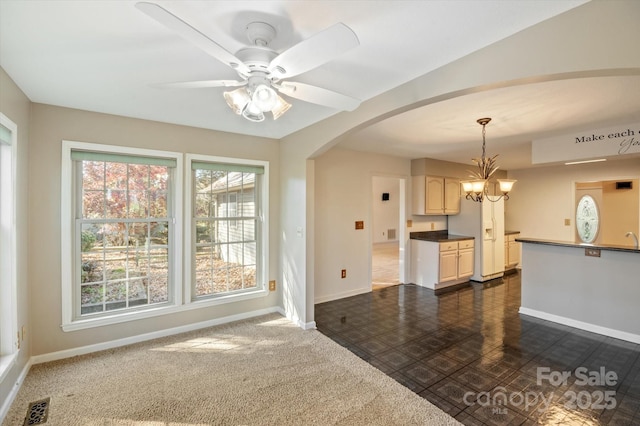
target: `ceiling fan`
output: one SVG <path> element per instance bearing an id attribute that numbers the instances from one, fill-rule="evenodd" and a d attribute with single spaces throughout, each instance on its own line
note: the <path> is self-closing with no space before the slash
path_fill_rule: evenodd
<path id="1" fill-rule="evenodd" d="M 240 87 L 232 91 L 224 92 L 224 97 L 232 111 L 251 121 L 259 122 L 264 120 L 266 112 L 272 112 L 274 120 L 278 118 L 292 106 L 276 92 L 289 97 L 341 110 L 351 111 L 359 106 L 360 100 L 327 89 L 303 83 L 283 80 L 306 72 L 334 59 L 343 53 L 359 45 L 359 41 L 355 33 L 346 25 L 338 23 L 279 53 L 270 48 L 269 44 L 277 35 L 276 28 L 265 22 L 251 22 L 246 27 L 246 33 L 251 46 L 243 48 L 233 54 L 192 26 L 157 4 L 148 2 L 137 2 L 136 8 L 175 32 L 213 57 L 235 70 L 239 74 L 240 80 L 214 80 L 171 83 L 163 84 L 163 87 L 185 88 Z"/>

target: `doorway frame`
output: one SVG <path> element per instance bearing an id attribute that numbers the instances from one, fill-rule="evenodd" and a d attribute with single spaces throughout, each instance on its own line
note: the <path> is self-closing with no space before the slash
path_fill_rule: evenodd
<path id="1" fill-rule="evenodd" d="M 368 262 L 368 278 L 371 290 L 373 289 L 372 271 L 373 263 L 373 246 L 374 242 L 373 229 L 373 205 L 374 201 L 373 194 L 373 182 L 374 178 L 378 178 L 397 179 L 399 188 L 398 223 L 397 222 L 399 251 L 398 272 L 399 283 L 403 284 L 407 283 L 408 271 L 408 264 L 407 260 L 409 243 L 407 225 L 407 195 L 408 191 L 409 177 L 401 175 L 378 173 L 372 173 L 370 177 L 370 193 L 372 196 L 369 205 L 369 216 L 372 220 L 372 225 L 369 229 Z"/>

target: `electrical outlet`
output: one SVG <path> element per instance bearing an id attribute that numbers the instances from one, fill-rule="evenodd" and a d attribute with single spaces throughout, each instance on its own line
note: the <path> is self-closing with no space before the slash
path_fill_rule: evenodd
<path id="1" fill-rule="evenodd" d="M 590 248 L 585 248 L 585 256 L 596 257 L 601 257 L 601 251 L 600 249 Z"/>
<path id="2" fill-rule="evenodd" d="M 435 225 L 432 221 L 430 224 L 431 230 L 434 230 L 435 229 Z"/>
<path id="3" fill-rule="evenodd" d="M 275 291 L 276 289 L 276 281 L 274 280 L 270 280 L 269 283 L 269 291 Z"/>
<path id="4" fill-rule="evenodd" d="M 412 220 L 407 220 L 407 227 L 412 227 Z"/>
<path id="5" fill-rule="evenodd" d="M 346 269 L 342 269 L 341 272 L 341 278 L 344 278 L 342 279 L 346 278 Z"/>
<path id="6" fill-rule="evenodd" d="M 565 218 L 564 221 L 564 225 L 566 226 L 570 226 L 571 224 L 571 219 Z"/>

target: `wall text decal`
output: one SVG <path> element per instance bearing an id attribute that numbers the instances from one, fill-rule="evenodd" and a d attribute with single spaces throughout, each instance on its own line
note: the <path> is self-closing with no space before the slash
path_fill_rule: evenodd
<path id="1" fill-rule="evenodd" d="M 553 162 L 582 160 L 640 153 L 640 123 L 624 125 L 576 134 L 560 136 L 532 141 L 532 163 L 537 164 Z"/>

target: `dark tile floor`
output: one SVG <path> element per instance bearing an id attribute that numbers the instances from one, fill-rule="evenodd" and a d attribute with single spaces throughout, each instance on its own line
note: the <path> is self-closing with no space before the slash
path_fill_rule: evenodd
<path id="1" fill-rule="evenodd" d="M 318 330 L 451 415 L 466 425 L 640 425 L 640 345 L 595 334 L 519 314 L 520 298 L 520 274 L 516 273 L 485 283 L 475 283 L 451 292 L 441 293 L 410 284 L 391 287 L 369 293 L 315 305 L 315 317 Z M 569 376 L 563 381 L 562 373 Z"/>

